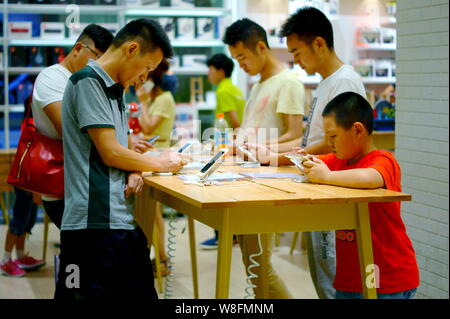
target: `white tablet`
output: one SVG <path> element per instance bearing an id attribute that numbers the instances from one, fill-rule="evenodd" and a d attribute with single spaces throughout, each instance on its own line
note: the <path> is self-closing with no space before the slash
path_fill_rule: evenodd
<path id="1" fill-rule="evenodd" d="M 228 151 L 228 149 L 222 149 L 202 168 L 199 174 L 200 180 L 200 181 L 204 181 L 222 164 Z"/>

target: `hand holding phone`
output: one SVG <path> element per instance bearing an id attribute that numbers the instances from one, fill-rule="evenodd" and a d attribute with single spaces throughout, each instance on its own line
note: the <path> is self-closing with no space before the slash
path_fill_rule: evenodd
<path id="1" fill-rule="evenodd" d="M 152 145 L 154 145 L 156 142 L 160 137 L 161 136 L 155 136 L 150 139 L 146 141 Z"/>

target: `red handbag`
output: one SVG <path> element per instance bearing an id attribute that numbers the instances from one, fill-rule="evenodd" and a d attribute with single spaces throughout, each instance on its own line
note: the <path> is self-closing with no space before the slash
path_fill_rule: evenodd
<path id="1" fill-rule="evenodd" d="M 37 131 L 31 116 L 31 102 L 29 109 L 22 125 L 22 130 L 17 149 L 14 161 L 11 167 L 7 181 L 8 183 L 25 190 L 57 198 L 64 198 L 64 177 L 63 154 L 63 145 L 61 140 L 52 139 L 43 135 Z"/>

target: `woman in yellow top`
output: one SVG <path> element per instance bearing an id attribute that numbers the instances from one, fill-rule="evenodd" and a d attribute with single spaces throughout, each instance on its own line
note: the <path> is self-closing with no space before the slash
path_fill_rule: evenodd
<path id="1" fill-rule="evenodd" d="M 149 137 L 154 136 L 160 136 L 157 142 L 156 146 L 162 148 L 168 148 L 171 146 L 170 141 L 175 119 L 175 100 L 169 88 L 165 86 L 164 80 L 164 75 L 169 71 L 169 65 L 167 61 L 163 60 L 159 66 L 152 72 L 148 76 L 147 82 L 144 86 L 148 91 L 150 87 L 152 87 L 150 91 L 143 100 L 143 104 L 142 113 L 139 120 L 144 135 Z"/>
<path id="2" fill-rule="evenodd" d="M 157 141 L 156 146 L 162 148 L 169 148 L 176 113 L 175 110 L 176 105 L 172 93 L 176 88 L 176 82 L 171 81 L 169 76 L 166 75 L 169 69 L 169 63 L 164 59 L 159 66 L 154 71 L 150 73 L 146 82 L 142 87 L 137 90 L 137 95 L 143 106 L 141 115 L 139 121 L 144 135 L 149 138 L 155 136 L 161 136 Z M 162 275 L 165 276 L 170 272 L 167 266 L 168 257 L 165 248 L 165 227 L 162 215 L 162 210 L 161 203 L 158 202 L 156 216 L 157 234 L 159 245 L 159 252 L 161 271 Z M 154 273 L 156 274 L 155 259 L 152 260 Z"/>

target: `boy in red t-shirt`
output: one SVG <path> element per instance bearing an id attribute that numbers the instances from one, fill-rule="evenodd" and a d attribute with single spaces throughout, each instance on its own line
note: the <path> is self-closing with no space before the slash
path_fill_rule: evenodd
<path id="1" fill-rule="evenodd" d="M 346 187 L 367 189 L 384 188 L 395 191 L 401 192 L 401 172 L 398 163 L 390 152 L 376 149 L 373 145 L 372 134 L 374 121 L 372 108 L 364 98 L 356 93 L 348 92 L 339 95 L 329 102 L 322 113 L 325 133 L 329 145 L 334 153 L 317 157 L 310 156 L 308 161 L 304 162 L 305 174 L 312 183 L 326 184 Z M 389 203 L 369 203 L 369 209 L 374 259 L 375 264 L 378 268 L 378 279 L 379 285 L 377 289 L 378 298 L 393 299 L 408 299 L 413 298 L 419 283 L 419 274 L 414 250 L 400 215 L 400 202 L 391 202 Z M 356 234 L 354 230 L 341 230 L 336 232 L 336 275 L 334 284 L 337 299 L 362 298 L 362 286 L 360 272 Z"/>

